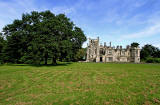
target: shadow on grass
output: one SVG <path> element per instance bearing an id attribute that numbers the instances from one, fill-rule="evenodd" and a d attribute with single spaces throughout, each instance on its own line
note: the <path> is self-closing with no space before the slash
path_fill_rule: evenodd
<path id="1" fill-rule="evenodd" d="M 48 65 L 42 64 L 1 64 L 0 66 L 5 66 L 3 65 L 12 66 L 27 66 L 40 67 L 48 67 L 61 66 L 67 66 L 73 63 L 69 62 L 61 62 L 59 63 L 55 64 L 57 65 L 53 64 L 46 64 Z"/>

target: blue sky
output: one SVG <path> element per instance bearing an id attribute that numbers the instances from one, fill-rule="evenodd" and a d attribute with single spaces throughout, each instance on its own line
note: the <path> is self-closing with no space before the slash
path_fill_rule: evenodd
<path id="1" fill-rule="evenodd" d="M 0 31 L 2 31 L 2 27 L 10 23 L 15 19 L 20 19 L 22 14 L 23 13 L 30 12 L 34 10 L 39 11 L 49 10 L 56 14 L 63 13 L 64 13 L 78 26 L 83 30 L 87 37 L 88 38 L 95 38 L 99 36 L 102 43 L 106 41 L 108 45 L 111 40 L 113 46 L 114 45 L 121 45 L 124 47 L 129 44 L 133 42 L 138 42 L 142 46 L 147 43 L 152 44 L 155 46 L 160 47 L 160 0 L 0 0 Z M 82 46 L 86 46 L 86 42 L 85 44 Z"/>

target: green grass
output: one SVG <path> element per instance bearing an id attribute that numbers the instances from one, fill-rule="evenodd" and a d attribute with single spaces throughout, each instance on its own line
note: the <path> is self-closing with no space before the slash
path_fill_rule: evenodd
<path id="1" fill-rule="evenodd" d="M 160 65 L 156 64 L 132 64 L 102 63 L 66 63 L 56 66 L 43 66 L 21 65 L 0 65 L 0 104 L 22 105 L 24 104 L 28 105 L 32 104 L 43 105 L 50 105 L 54 104 L 61 105 L 78 105 L 76 104 L 85 105 L 97 105 L 97 104 L 101 105 L 110 104 L 114 105 L 117 104 L 122 105 L 126 104 L 133 105 L 140 105 L 144 104 L 148 105 L 153 104 L 160 104 Z"/>

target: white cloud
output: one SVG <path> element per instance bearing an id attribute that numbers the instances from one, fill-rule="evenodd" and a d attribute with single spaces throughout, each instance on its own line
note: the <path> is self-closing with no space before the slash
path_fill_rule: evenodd
<path id="1" fill-rule="evenodd" d="M 67 15 L 73 13 L 75 13 L 75 8 L 77 7 L 67 7 L 67 5 L 65 6 L 56 6 L 50 9 L 50 8 L 46 6 L 48 5 L 43 5 L 40 7 L 39 8 L 35 1 L 37 0 L 29 0 L 31 1 L 25 0 L 15 0 L 11 1 L 0 1 L 0 14 L 1 12 L 0 17 L 0 31 L 2 31 L 2 29 L 5 25 L 9 24 L 15 19 L 20 19 L 20 18 L 23 12 L 24 13 L 29 13 L 34 10 L 35 11 L 39 11 L 50 10 L 54 13 L 56 14 L 61 13 L 65 13 Z M 78 2 L 77 4 L 74 6 L 78 6 Z"/>
<path id="2" fill-rule="evenodd" d="M 63 13 L 67 14 L 65 15 L 75 12 L 75 9 L 73 8 L 68 8 L 64 6 L 58 6 L 60 7 L 56 7 L 52 8 L 52 12 L 56 14 Z"/>
<path id="3" fill-rule="evenodd" d="M 15 19 L 19 19 L 21 17 L 22 13 L 31 12 L 29 11 L 38 10 L 40 9 L 36 8 L 35 3 L 34 5 L 34 0 L 29 0 L 31 1 L 25 0 L 14 0 L 12 1 L 0 1 L 0 14 L 1 12 L 0 17 L 0 24 L 1 22 L 0 27 L 0 31 L 2 31 L 2 29 L 5 25 L 9 24 Z"/>
<path id="4" fill-rule="evenodd" d="M 149 27 L 147 27 L 147 28 L 140 31 L 140 32 L 133 33 L 126 35 L 124 35 L 120 38 L 123 39 L 129 39 L 142 38 L 152 36 L 158 33 L 160 33 L 160 24 L 157 24 L 153 25 Z"/>
<path id="5" fill-rule="evenodd" d="M 160 48 L 160 44 L 156 44 L 153 46 Z"/>

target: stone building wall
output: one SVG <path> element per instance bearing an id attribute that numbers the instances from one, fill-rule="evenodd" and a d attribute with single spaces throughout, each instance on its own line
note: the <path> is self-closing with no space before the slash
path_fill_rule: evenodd
<path id="1" fill-rule="evenodd" d="M 87 44 L 87 60 L 85 61 L 90 62 L 132 62 L 139 63 L 140 61 L 140 48 L 138 47 L 134 47 L 134 48 L 128 45 L 125 49 L 121 46 L 117 46 L 116 48 L 111 46 L 111 42 L 109 46 L 105 45 L 107 44 L 105 42 L 104 45 L 99 45 L 99 37 L 96 39 L 90 39 L 89 37 L 89 44 Z"/>

